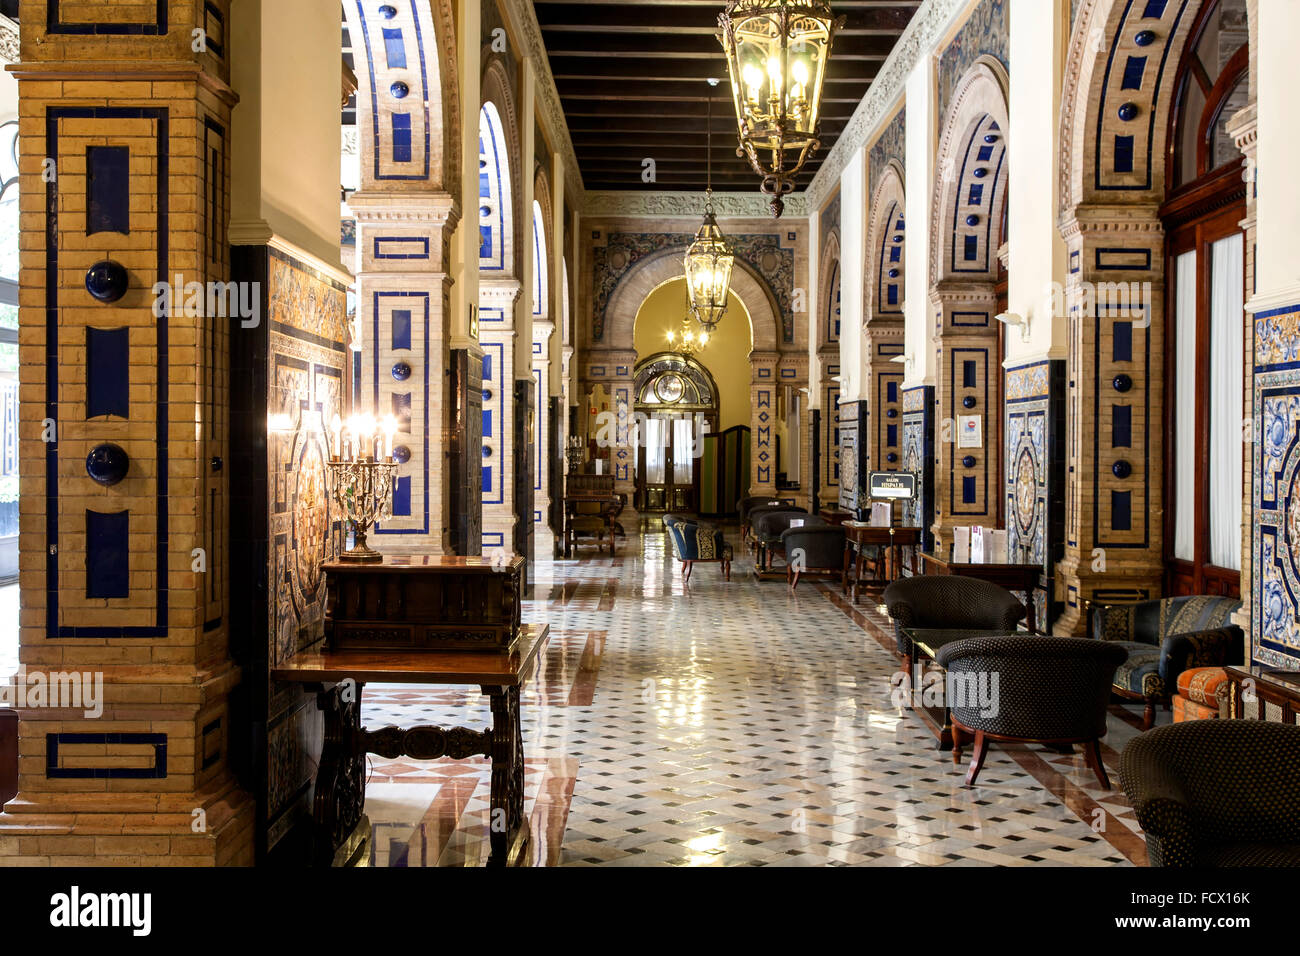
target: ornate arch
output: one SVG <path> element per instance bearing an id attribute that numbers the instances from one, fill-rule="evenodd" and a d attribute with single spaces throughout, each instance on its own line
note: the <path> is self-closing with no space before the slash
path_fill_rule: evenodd
<path id="1" fill-rule="evenodd" d="M 1002 243 L 1007 178 L 1008 78 L 1003 66 L 993 57 L 981 56 L 959 81 L 943 125 L 937 155 L 937 171 L 930 226 L 931 246 L 930 276 L 934 284 L 949 278 L 994 278 L 997 272 L 997 251 Z"/>
<path id="2" fill-rule="evenodd" d="M 414 188 L 430 188 L 459 196 L 461 191 L 461 115 L 455 26 L 451 0 L 413 0 L 376 6 L 359 0 L 344 0 L 343 6 L 352 40 L 358 83 L 358 96 L 370 100 L 370 129 L 360 129 L 364 189 L 401 192 Z"/>
<path id="3" fill-rule="evenodd" d="M 870 207 L 872 214 L 868 229 L 866 283 L 866 313 L 868 323 L 879 317 L 902 319 L 905 266 L 905 206 L 904 173 L 900 163 L 892 159 L 886 166 L 873 193 Z"/>
<path id="4" fill-rule="evenodd" d="M 821 254 L 821 275 L 819 286 L 818 309 L 816 339 L 818 348 L 838 343 L 838 336 L 833 338 L 830 317 L 833 311 L 839 307 L 839 289 L 842 276 L 839 229 L 832 229 L 826 236 Z"/>
<path id="5" fill-rule="evenodd" d="M 1060 127 L 1059 174 L 1060 205 L 1063 213 L 1082 203 L 1129 204 L 1160 203 L 1166 190 L 1165 157 L 1173 83 L 1202 0 L 1169 0 L 1158 17 L 1145 17 L 1146 9 L 1120 0 L 1081 0 L 1067 56 Z"/>
<path id="6" fill-rule="evenodd" d="M 607 329 L 601 347 L 611 349 L 633 349 L 635 319 L 642 303 L 649 292 L 668 280 L 679 277 L 683 274 L 682 258 L 686 248 L 685 244 L 663 250 L 636 263 L 623 278 L 610 296 L 606 308 Z M 738 257 L 733 270 L 731 290 L 742 302 L 749 314 L 754 352 L 777 352 L 780 336 L 780 312 L 774 297 L 750 264 Z"/>
<path id="7" fill-rule="evenodd" d="M 511 278 L 517 275 L 515 253 L 520 247 L 520 221 L 519 199 L 520 167 L 519 126 L 508 75 L 504 62 L 498 54 L 489 58 L 484 68 L 482 78 L 480 114 L 480 178 L 485 174 L 499 184 L 495 192 L 500 196 L 500 209 L 486 212 L 480 207 L 480 226 L 490 228 L 499 218 L 502 256 L 491 256 L 487 263 L 480 256 L 480 270 Z"/>

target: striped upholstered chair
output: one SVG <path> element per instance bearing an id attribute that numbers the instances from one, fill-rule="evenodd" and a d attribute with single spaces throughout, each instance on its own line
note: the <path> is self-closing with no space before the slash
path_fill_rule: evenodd
<path id="1" fill-rule="evenodd" d="M 1212 596 L 1192 596 L 1160 599 L 1124 605 L 1093 608 L 1092 635 L 1094 639 L 1119 643 L 1129 651 L 1128 659 L 1117 671 L 1114 690 L 1120 697 L 1145 702 L 1143 729 L 1150 729 L 1154 722 L 1156 706 L 1160 702 L 1168 706 L 1182 672 L 1190 667 L 1218 667 L 1242 662 L 1244 633 L 1229 620 L 1241 605 L 1238 599 Z"/>
<path id="2" fill-rule="evenodd" d="M 1133 738 L 1121 753 L 1120 780 L 1145 834 L 1150 865 L 1160 867 L 1300 866 L 1300 726 L 1257 720 L 1196 720 L 1157 728 Z"/>
<path id="3" fill-rule="evenodd" d="M 731 564 L 733 559 L 732 547 L 725 542 L 723 531 L 719 528 L 677 515 L 668 514 L 663 517 L 663 522 L 668 531 L 675 555 L 683 565 L 682 573 L 685 580 L 689 580 L 694 562 L 718 562 L 726 581 L 730 581 Z"/>

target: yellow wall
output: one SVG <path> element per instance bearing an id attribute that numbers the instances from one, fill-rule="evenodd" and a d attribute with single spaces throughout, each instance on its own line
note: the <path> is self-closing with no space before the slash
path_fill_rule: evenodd
<path id="1" fill-rule="evenodd" d="M 752 331 L 749 316 L 743 304 L 733 292 L 729 299 L 727 312 L 704 350 L 694 357 L 712 374 L 719 391 L 719 431 L 738 425 L 750 426 L 751 416 L 750 399 L 751 369 L 748 357 L 753 348 Z M 634 328 L 634 345 L 639 361 L 651 355 L 668 349 L 666 334 L 669 329 L 677 330 L 686 311 L 686 284 L 683 276 L 658 287 L 646 298 L 639 309 Z"/>

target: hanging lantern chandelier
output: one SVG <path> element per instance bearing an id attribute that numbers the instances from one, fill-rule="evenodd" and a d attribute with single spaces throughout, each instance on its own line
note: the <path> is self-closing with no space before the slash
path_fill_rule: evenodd
<path id="1" fill-rule="evenodd" d="M 679 329 L 675 330 L 670 329 L 666 334 L 670 350 L 686 358 L 690 358 L 707 346 L 710 335 L 706 332 L 696 332 L 689 314 L 683 317 Z"/>
<path id="2" fill-rule="evenodd" d="M 795 189 L 795 178 L 812 154 L 819 148 L 819 115 L 823 86 L 834 35 L 844 25 L 844 17 L 835 18 L 829 3 L 818 0 L 730 0 L 719 18 L 721 41 L 727 56 L 739 129 L 740 154 L 747 155 L 755 171 L 763 178 L 761 190 L 770 197 L 773 216 L 779 218 L 784 210 L 783 197 Z"/>
<path id="3" fill-rule="evenodd" d="M 711 141 L 712 89 L 708 100 L 707 157 L 707 182 L 705 211 L 702 224 L 685 255 L 684 265 L 687 282 L 690 313 L 706 334 L 714 331 L 726 311 L 735 256 L 717 223 L 712 203 L 711 172 Z M 717 80 L 708 80 L 711 88 L 717 85 Z"/>

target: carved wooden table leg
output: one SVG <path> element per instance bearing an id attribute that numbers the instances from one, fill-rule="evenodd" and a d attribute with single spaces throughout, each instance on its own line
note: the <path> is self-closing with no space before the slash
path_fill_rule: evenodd
<path id="1" fill-rule="evenodd" d="M 491 738 L 490 845 L 489 866 L 504 866 L 520 854 L 527 839 L 524 817 L 524 764 L 518 687 L 483 686 L 482 690 L 490 699 L 493 721 Z"/>
<path id="2" fill-rule="evenodd" d="M 362 684 L 347 680 L 318 691 L 317 703 L 324 716 L 324 739 L 317 776 L 313 808 L 315 863 L 330 866 L 337 851 L 351 835 L 361 821 L 365 796 L 365 751 L 360 746 L 361 731 L 360 720 Z"/>

